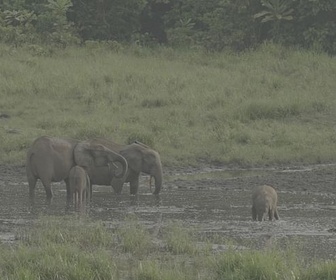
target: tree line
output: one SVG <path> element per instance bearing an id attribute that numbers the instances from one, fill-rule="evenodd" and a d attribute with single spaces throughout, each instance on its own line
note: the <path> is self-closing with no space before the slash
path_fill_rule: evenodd
<path id="1" fill-rule="evenodd" d="M 224 49 L 239 51 L 252 48 L 267 40 L 290 46 L 308 48 L 332 54 L 336 54 L 336 0 L 331 0 L 0 0 L 0 41 L 16 45 L 27 44 L 52 44 L 62 46 L 66 46 L 70 44 L 80 44 L 87 41 L 103 41 L 123 43 L 134 43 L 146 46 L 166 45 L 181 48 L 199 47 L 211 51 L 220 51 Z"/>

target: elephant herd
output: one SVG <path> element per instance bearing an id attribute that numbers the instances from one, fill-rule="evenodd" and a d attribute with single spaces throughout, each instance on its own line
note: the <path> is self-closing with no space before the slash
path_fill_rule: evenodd
<path id="1" fill-rule="evenodd" d="M 142 143 L 137 141 L 128 145 L 121 145 L 109 140 L 100 138 L 83 141 L 61 138 L 42 136 L 35 140 L 27 153 L 26 170 L 29 187 L 29 195 L 31 200 L 34 201 L 36 183 L 39 178 L 45 189 L 47 199 L 50 201 L 52 197 L 51 182 L 57 182 L 64 181 L 66 185 L 67 195 L 67 203 L 74 199 L 76 204 L 83 202 L 86 197 L 91 197 L 92 193 L 92 185 L 111 185 L 116 193 L 120 195 L 124 183 L 130 182 L 130 193 L 133 195 L 137 194 L 139 185 L 139 177 L 141 172 L 148 174 L 155 179 L 155 188 L 153 194 L 159 194 L 162 187 L 162 166 L 159 153 Z M 279 219 L 277 208 L 277 193 L 271 186 L 263 185 L 255 188 L 252 193 L 252 220 L 264 221 L 268 215 L 269 220 Z"/>
<path id="2" fill-rule="evenodd" d="M 75 196 L 79 201 L 92 194 L 92 185 L 111 185 L 116 193 L 121 193 L 124 182 L 130 182 L 130 194 L 137 194 L 139 185 L 139 178 L 141 171 L 148 174 L 155 179 L 155 188 L 153 194 L 159 194 L 162 187 L 162 166 L 159 154 L 149 147 L 137 141 L 128 145 L 121 145 L 106 139 L 94 139 L 83 141 L 53 137 L 43 136 L 36 139 L 27 152 L 26 167 L 26 171 L 29 187 L 29 195 L 31 200 L 34 201 L 37 180 L 40 179 L 45 189 L 47 199 L 50 201 L 52 197 L 51 182 L 57 182 L 64 181 L 66 185 L 68 203 Z"/>

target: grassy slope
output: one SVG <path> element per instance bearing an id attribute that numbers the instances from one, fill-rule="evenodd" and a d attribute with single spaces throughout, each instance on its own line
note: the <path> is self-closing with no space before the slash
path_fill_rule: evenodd
<path id="1" fill-rule="evenodd" d="M 213 55 L 194 52 L 183 53 L 164 48 L 153 53 L 144 49 L 136 49 L 114 52 L 103 49 L 68 49 L 49 56 L 36 56 L 24 49 L 12 50 L 5 46 L 0 46 L 0 113 L 8 114 L 11 118 L 0 118 L 0 163 L 23 163 L 26 151 L 33 139 L 41 135 L 63 136 L 84 139 L 96 136 L 108 137 L 122 143 L 137 139 L 150 145 L 159 151 L 164 165 L 195 165 L 205 162 L 233 163 L 248 165 L 331 162 L 336 158 L 336 137 L 335 133 L 336 113 L 336 59 L 324 55 L 286 49 L 272 45 L 266 45 L 257 51 L 241 54 L 219 54 Z"/>

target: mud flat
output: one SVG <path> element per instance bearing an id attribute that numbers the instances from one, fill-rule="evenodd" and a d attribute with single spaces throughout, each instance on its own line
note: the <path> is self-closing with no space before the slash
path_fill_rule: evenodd
<path id="1" fill-rule="evenodd" d="M 139 221 L 152 230 L 163 228 L 172 221 L 179 221 L 187 227 L 194 227 L 200 235 L 221 237 L 233 240 L 243 248 L 248 247 L 254 247 L 261 248 L 274 245 L 293 247 L 308 259 L 335 259 L 336 255 L 336 183 L 336 165 L 318 165 L 314 166 L 279 169 L 275 168 L 246 170 L 230 170 L 209 168 L 201 170 L 171 170 L 166 173 L 166 180 L 163 190 L 159 196 L 151 196 L 148 184 L 148 177 L 143 175 L 138 196 L 129 196 L 129 187 L 124 187 L 122 194 L 118 196 L 114 194 L 111 187 L 106 186 L 95 186 L 92 201 L 85 210 L 85 214 L 94 219 L 104 221 L 107 226 L 112 228 L 123 222 L 130 214 L 135 215 Z M 23 166 L 9 166 L 1 165 L 0 170 L 1 175 L 0 186 L 0 242 L 15 242 L 15 230 L 31 225 L 40 215 L 70 215 L 72 210 L 66 207 L 66 199 L 65 186 L 62 182 L 53 184 L 54 198 L 51 205 L 45 205 L 45 192 L 40 182 L 37 187 L 35 207 L 31 207 L 28 198 L 28 189 Z M 251 190 L 255 185 L 268 184 L 274 186 L 278 193 L 279 199 L 278 207 L 280 220 L 275 222 L 252 222 L 251 215 Z M 220 244 L 214 244 L 214 248 L 221 248 Z"/>

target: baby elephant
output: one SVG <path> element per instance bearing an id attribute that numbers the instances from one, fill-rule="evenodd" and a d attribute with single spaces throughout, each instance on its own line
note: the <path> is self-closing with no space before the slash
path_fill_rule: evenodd
<path id="1" fill-rule="evenodd" d="M 86 172 L 82 167 L 78 166 L 75 166 L 71 168 L 69 175 L 69 182 L 70 196 L 74 201 L 76 206 L 77 206 L 81 205 L 84 200 L 84 202 L 86 201 L 86 197 L 87 195 L 89 199 L 90 193 L 90 181 L 89 177 Z"/>
<path id="2" fill-rule="evenodd" d="M 253 191 L 252 198 L 252 218 L 254 221 L 258 219 L 258 221 L 261 221 L 266 220 L 267 214 L 269 218 L 269 220 L 273 220 L 274 217 L 278 221 L 279 217 L 277 209 L 277 194 L 274 188 L 270 187 L 272 186 L 262 185 L 264 186 L 260 186 L 256 187 Z"/>

